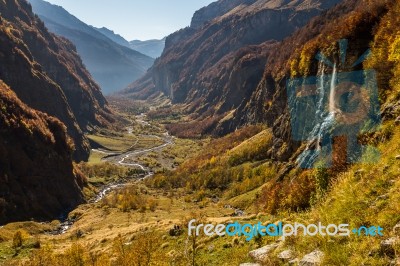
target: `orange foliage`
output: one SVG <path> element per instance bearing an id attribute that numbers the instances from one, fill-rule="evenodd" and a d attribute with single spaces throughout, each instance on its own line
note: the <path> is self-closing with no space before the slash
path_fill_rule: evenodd
<path id="1" fill-rule="evenodd" d="M 315 182 L 310 172 L 309 171 L 305 171 L 296 177 L 291 180 L 286 179 L 281 182 L 277 182 L 274 180 L 272 180 L 265 185 L 259 198 L 259 205 L 264 206 L 264 210 L 269 213 L 274 214 L 279 210 L 286 210 L 297 211 L 307 209 L 310 205 L 310 201 L 312 197 L 315 190 Z"/>

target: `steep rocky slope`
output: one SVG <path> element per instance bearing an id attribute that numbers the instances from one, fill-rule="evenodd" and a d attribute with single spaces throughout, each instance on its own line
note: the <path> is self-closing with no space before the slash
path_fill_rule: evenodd
<path id="1" fill-rule="evenodd" d="M 104 94 L 108 94 L 114 91 L 119 90 L 125 87 L 130 83 L 144 74 L 154 61 L 152 58 L 113 41 L 96 29 L 84 23 L 72 15 L 62 8 L 41 0 L 30 0 L 34 11 L 44 22 L 46 26 L 51 32 L 64 37 L 72 41 L 75 46 L 85 65 L 100 86 Z"/>
<path id="2" fill-rule="evenodd" d="M 394 97 L 387 97 L 397 88 L 389 85 L 394 68 L 389 59 L 383 59 L 373 65 L 368 60 L 364 63 L 353 67 L 351 63 L 362 57 L 367 50 L 372 48 L 381 49 L 380 40 L 375 40 L 374 35 L 377 29 L 386 27 L 379 24 L 383 16 L 394 3 L 393 1 L 365 1 L 347 0 L 311 21 L 307 25 L 285 40 L 273 49 L 268 56 L 269 59 L 262 78 L 248 102 L 241 104 L 234 112 L 229 119 L 220 124 L 218 130 L 222 132 L 230 131 L 235 127 L 257 123 L 265 123 L 273 129 L 275 139 L 274 144 L 268 152 L 269 156 L 280 161 L 287 161 L 293 156 L 300 143 L 293 140 L 290 130 L 290 123 L 291 119 L 287 96 L 287 80 L 291 78 L 306 77 L 332 73 L 333 69 L 325 66 L 316 60 L 317 54 L 321 51 L 337 64 L 339 49 L 338 40 L 348 39 L 347 60 L 338 72 L 348 72 L 361 70 L 372 66 L 377 71 L 378 85 L 381 103 L 383 107 L 381 112 L 384 118 L 395 118 L 398 114 L 398 100 Z M 387 65 L 384 69 L 381 64 Z"/>
<path id="3" fill-rule="evenodd" d="M 0 224 L 11 221 L 28 220 L 32 218 L 41 220 L 55 218 L 83 201 L 81 189 L 85 182 L 84 178 L 75 171 L 71 159 L 73 148 L 72 140 L 68 137 L 65 126 L 57 119 L 46 114 L 33 110 L 20 101 L 12 90 L 0 80 L 0 216 Z"/>
<path id="4" fill-rule="evenodd" d="M 107 125 L 115 120 L 100 90 L 85 68 L 74 47 L 69 41 L 49 33 L 42 22 L 32 13 L 30 5 L 25 1 L 0 1 L 1 18 L 0 23 L 0 79 L 7 83 L 22 101 L 32 108 L 44 112 L 61 120 L 67 127 L 68 133 L 74 141 L 75 147 L 74 159 L 79 160 L 84 160 L 88 158 L 89 150 L 89 143 L 83 133 L 94 126 Z"/>
<path id="5" fill-rule="evenodd" d="M 123 93 L 133 98 L 150 97 L 160 91 L 169 97 L 173 103 L 182 103 L 186 106 L 185 110 L 195 121 L 199 133 L 226 133 L 225 130 L 219 131 L 214 130 L 216 124 L 229 118 L 230 112 L 239 106 L 248 102 L 262 76 L 266 64 L 268 64 L 267 55 L 275 42 L 279 42 L 304 25 L 313 17 L 319 14 L 322 10 L 335 5 L 341 0 L 319 1 L 272 1 L 268 0 L 250 1 L 218 1 L 198 11 L 193 17 L 192 26 L 181 30 L 167 37 L 165 50 L 146 76 L 130 85 Z M 236 128 L 232 126 L 229 130 Z"/>
<path id="6" fill-rule="evenodd" d="M 222 16 L 233 10 L 238 10 L 246 7 L 258 1 L 256 0 L 223 0 L 214 2 L 207 6 L 200 9 L 194 13 L 191 23 L 190 28 L 198 29 L 202 27 L 206 24 L 217 18 Z"/>

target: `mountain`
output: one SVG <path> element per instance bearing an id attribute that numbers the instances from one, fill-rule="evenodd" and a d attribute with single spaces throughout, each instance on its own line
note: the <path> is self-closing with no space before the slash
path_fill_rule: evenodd
<path id="1" fill-rule="evenodd" d="M 127 47 L 129 47 L 129 42 L 120 35 L 115 33 L 115 32 L 105 27 L 99 28 L 93 27 L 93 28 L 101 33 L 114 42 L 120 45 Z M 136 51 L 138 51 L 137 49 Z"/>
<path id="2" fill-rule="evenodd" d="M 125 87 L 134 80 L 142 76 L 153 63 L 153 59 L 129 48 L 116 43 L 101 33 L 96 29 L 87 25 L 75 17 L 59 6 L 53 5 L 42 0 L 30 0 L 34 11 L 44 22 L 47 28 L 52 32 L 68 39 L 73 42 L 84 63 L 94 78 L 98 83 L 102 89 L 103 93 L 108 94 L 112 92 Z"/>
<path id="3" fill-rule="evenodd" d="M 30 4 L 24 0 L 10 1 L 0 1 L 0 152 L 0 222 L 36 218 L 41 219 L 54 218 L 84 201 L 81 190 L 85 183 L 85 178 L 75 167 L 72 159 L 79 161 L 87 159 L 90 151 L 89 142 L 83 133 L 95 127 L 110 127 L 116 120 L 100 90 L 85 68 L 72 43 L 66 39 L 49 33 L 44 24 L 32 11 Z"/>
<path id="4" fill-rule="evenodd" d="M 224 134 L 235 129 L 234 125 L 228 128 L 221 126 L 229 117 L 232 111 L 249 101 L 262 77 L 265 67 L 269 63 L 268 54 L 277 44 L 303 26 L 313 17 L 340 2 L 340 0 L 319 1 L 315 0 L 302 1 L 250 0 L 240 0 L 234 1 L 220 0 L 196 12 L 192 20 L 191 26 L 174 33 L 167 37 L 164 52 L 145 76 L 130 85 L 123 91 L 122 95 L 138 99 L 143 99 L 157 95 L 161 92 L 170 98 L 174 104 L 184 103 L 184 112 L 191 116 L 194 122 L 179 125 L 174 129 L 170 127 L 174 132 L 182 132 L 182 126 L 198 132 L 193 135 L 204 134 Z"/>
<path id="5" fill-rule="evenodd" d="M 147 41 L 134 40 L 129 42 L 129 47 L 130 47 L 135 50 L 140 52 L 153 58 L 157 58 L 160 57 L 164 49 L 165 45 L 165 38 L 164 38 L 160 40 L 145 40 Z"/>
<path id="6" fill-rule="evenodd" d="M 291 160 L 294 152 L 298 150 L 300 144 L 291 134 L 291 110 L 288 105 L 287 81 L 292 78 L 313 77 L 336 71 L 332 66 L 327 66 L 316 59 L 320 51 L 340 66 L 338 73 L 343 72 L 346 76 L 364 69 L 375 69 L 377 78 L 377 91 L 379 87 L 379 100 L 383 107 L 375 111 L 386 120 L 398 117 L 399 98 L 390 96 L 397 87 L 396 78 L 398 60 L 390 59 L 390 54 L 395 53 L 388 48 L 395 42 L 389 40 L 391 35 L 399 29 L 395 26 L 382 20 L 395 3 L 395 1 L 368 1 L 346 0 L 313 19 L 305 26 L 283 41 L 268 53 L 268 63 L 265 67 L 260 81 L 254 89 L 250 98 L 246 103 L 242 103 L 220 126 L 218 130 L 229 131 L 246 124 L 263 123 L 272 128 L 275 139 L 274 144 L 267 153 L 276 160 L 283 161 Z M 335 54 L 340 54 L 343 48 L 338 44 L 339 40 L 346 40 L 346 58 L 341 59 Z M 372 52 L 367 59 L 363 56 L 370 48 Z M 355 64 L 360 59 L 366 60 Z M 340 144 L 340 139 L 334 141 Z M 376 81 L 367 81 L 372 83 Z"/>
<path id="7" fill-rule="evenodd" d="M 123 46 L 128 47 L 152 58 L 158 58 L 162 54 L 165 44 L 165 38 L 158 40 L 156 39 L 143 41 L 139 40 L 134 40 L 129 42 L 124 38 L 110 29 L 104 27 L 98 28 L 92 27 L 116 43 Z"/>

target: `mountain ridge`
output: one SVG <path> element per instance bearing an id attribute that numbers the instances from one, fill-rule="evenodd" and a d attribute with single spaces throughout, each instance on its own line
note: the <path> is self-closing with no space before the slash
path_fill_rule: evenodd
<path id="1" fill-rule="evenodd" d="M 132 49 L 114 42 L 105 35 L 94 28 L 84 23 L 61 7 L 53 5 L 42 0 L 30 0 L 34 11 L 45 23 L 49 30 L 72 41 L 76 47 L 84 63 L 94 78 L 99 84 L 106 95 L 116 90 L 123 88 L 134 80 L 143 75 L 153 62 L 153 59 Z"/>
<path id="2" fill-rule="evenodd" d="M 117 43 L 121 45 L 132 49 L 150 57 L 154 59 L 159 57 L 163 51 L 165 42 L 165 38 L 161 39 L 140 40 L 136 40 L 128 41 L 125 38 L 111 30 L 105 27 L 100 28 L 92 27 L 110 39 Z"/>
<path id="3" fill-rule="evenodd" d="M 0 214 L 0 223 L 12 221 L 35 219 L 53 219 L 70 210 L 85 201 L 82 190 L 86 183 L 86 178 L 75 166 L 74 161 L 87 160 L 90 152 L 90 145 L 85 133 L 97 127 L 105 127 L 112 128 L 119 119 L 109 107 L 98 86 L 84 66 L 73 44 L 66 39 L 48 32 L 44 24 L 32 11 L 31 5 L 26 0 L 0 1 L 0 126 Z"/>

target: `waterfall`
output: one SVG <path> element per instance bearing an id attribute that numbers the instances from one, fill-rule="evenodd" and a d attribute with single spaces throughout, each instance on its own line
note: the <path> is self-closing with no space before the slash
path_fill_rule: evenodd
<path id="1" fill-rule="evenodd" d="M 315 108 L 314 126 L 312 130 L 308 133 L 306 150 L 298 157 L 297 161 L 302 168 L 311 168 L 320 156 L 324 156 L 328 163 L 330 159 L 327 155 L 331 153 L 330 133 L 333 127 L 335 119 L 335 113 L 337 110 L 335 101 L 337 72 L 336 64 L 333 65 L 333 72 L 329 80 L 326 80 L 330 77 L 325 75 L 325 64 L 320 61 L 319 70 L 320 75 L 317 80 L 317 100 Z M 315 149 L 312 149 L 313 144 L 317 143 Z"/>
<path id="2" fill-rule="evenodd" d="M 334 119 L 336 109 L 335 100 L 336 85 L 337 71 L 336 64 L 334 64 L 332 77 L 330 85 L 329 103 L 329 112 L 333 117 Z"/>

